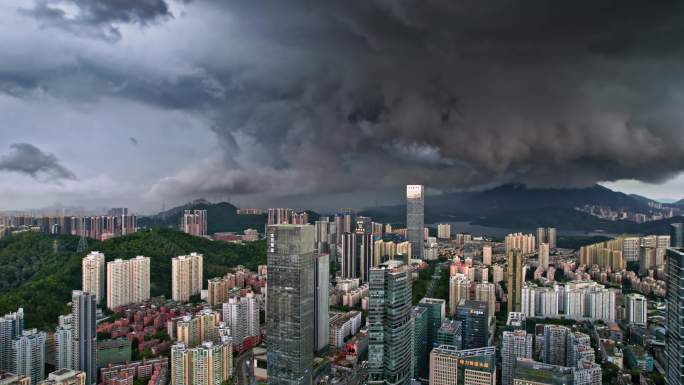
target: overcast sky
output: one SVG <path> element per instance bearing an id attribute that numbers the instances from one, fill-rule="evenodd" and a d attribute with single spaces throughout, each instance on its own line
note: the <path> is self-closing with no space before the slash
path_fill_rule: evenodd
<path id="1" fill-rule="evenodd" d="M 247 207 L 285 204 L 314 207 L 371 206 L 400 198 L 405 183 L 424 183 L 434 191 L 491 187 L 506 183 L 525 183 L 533 186 L 576 187 L 602 183 L 614 189 L 658 199 L 684 199 L 684 79 L 683 75 L 684 14 L 682 1 L 582 0 L 567 2 L 497 0 L 233 1 L 227 0 L 0 0 L 0 179 L 0 209 L 38 208 L 58 203 L 88 207 L 124 205 L 145 213 L 197 198 L 228 200 Z"/>

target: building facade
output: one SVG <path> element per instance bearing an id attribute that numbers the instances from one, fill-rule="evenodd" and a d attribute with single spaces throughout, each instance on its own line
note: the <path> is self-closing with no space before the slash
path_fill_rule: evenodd
<path id="1" fill-rule="evenodd" d="M 312 383 L 313 357 L 315 346 L 315 277 L 314 228 L 310 225 L 272 225 L 267 227 L 267 252 L 268 264 L 267 287 L 266 335 L 268 350 L 268 385 L 308 385 Z"/>
<path id="2" fill-rule="evenodd" d="M 105 297 L 105 258 L 104 254 L 97 251 L 91 251 L 82 261 L 82 291 L 95 294 L 98 305 Z"/>
<path id="3" fill-rule="evenodd" d="M 423 258 L 424 240 L 424 209 L 425 193 L 423 185 L 406 185 L 407 211 L 407 217 L 406 221 L 407 227 L 407 238 L 411 245 L 411 253 L 414 258 Z"/>
<path id="4" fill-rule="evenodd" d="M 202 290 L 203 274 L 203 255 L 194 252 L 189 255 L 179 256 L 172 259 L 172 300 L 185 302 L 189 301 L 191 296 L 199 294 Z"/>
<path id="5" fill-rule="evenodd" d="M 412 309 L 411 303 L 412 293 L 410 273 L 407 267 L 389 262 L 379 267 L 370 269 L 368 326 L 369 342 L 369 376 L 368 383 L 372 385 L 406 385 L 411 380 L 412 364 L 413 325 L 411 321 Z"/>
<path id="6" fill-rule="evenodd" d="M 73 291 L 71 300 L 72 306 L 72 363 L 75 369 L 86 373 L 86 383 L 90 385 L 98 383 L 97 374 L 97 346 L 96 323 L 96 297 L 94 294 L 80 291 Z"/>

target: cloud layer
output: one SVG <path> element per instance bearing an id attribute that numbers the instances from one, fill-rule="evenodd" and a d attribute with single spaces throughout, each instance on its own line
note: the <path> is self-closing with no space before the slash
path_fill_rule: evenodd
<path id="1" fill-rule="evenodd" d="M 34 178 L 44 178 L 50 181 L 58 181 L 66 179 L 72 180 L 77 178 L 73 172 L 61 165 L 59 161 L 55 155 L 41 151 L 40 149 L 31 144 L 25 143 L 17 143 L 11 145 L 12 151 L 8 154 L 0 157 L 0 170 L 5 171 L 15 172 L 28 175 Z"/>
<path id="2" fill-rule="evenodd" d="M 581 186 L 624 179 L 661 183 L 684 169 L 682 42 L 684 38 L 684 3 L 668 0 L 646 5 L 641 1 L 585 0 L 566 2 L 495 0 L 391 0 L 311 2 L 305 1 L 126 1 L 36 0 L 33 6 L 21 8 L 16 17 L 36 21 L 40 28 L 59 31 L 60 56 L 40 54 L 37 63 L 20 67 L 18 58 L 0 68 L 0 92 L 26 99 L 46 94 L 76 104 L 106 98 L 124 99 L 169 111 L 184 111 L 205 122 L 218 145 L 196 161 L 151 181 L 146 193 L 147 198 L 182 199 L 207 195 L 292 194 L 390 190 L 407 183 L 423 183 L 443 191 L 514 182 L 542 186 Z"/>

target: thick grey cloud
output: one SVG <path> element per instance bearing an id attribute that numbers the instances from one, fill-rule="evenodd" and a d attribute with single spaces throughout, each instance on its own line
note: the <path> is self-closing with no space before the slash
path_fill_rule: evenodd
<path id="1" fill-rule="evenodd" d="M 682 133 L 684 82 L 681 74 L 684 33 L 684 3 L 672 0 L 653 2 L 603 0 L 563 2 L 502 0 L 389 0 L 312 2 L 198 0 L 186 3 L 140 2 L 72 2 L 86 17 L 75 23 L 64 15 L 60 17 L 77 36 L 88 36 L 92 26 L 102 30 L 122 24 L 148 27 L 144 29 L 120 29 L 111 50 L 130 50 L 130 39 L 148 48 L 115 65 L 104 55 L 86 51 L 46 70 L 18 67 L 0 74 L 0 90 L 17 97 L 28 97 L 38 91 L 77 102 L 105 97 L 121 98 L 169 110 L 187 111 L 210 121 L 207 128 L 217 137 L 218 152 L 152 183 L 147 196 L 184 197 L 227 194 L 289 194 L 383 190 L 417 182 L 442 190 L 516 182 L 540 186 L 582 186 L 604 181 L 631 179 L 660 183 L 684 169 L 684 137 Z M 39 0 L 31 12 L 43 22 L 52 18 L 37 15 L 42 8 L 57 9 Z M 151 30 L 168 36 L 153 39 L 145 33 Z M 169 5 L 182 8 L 171 20 Z M 166 19 L 164 26 L 149 24 Z M 93 10 L 91 3 L 105 7 Z"/>
<path id="2" fill-rule="evenodd" d="M 121 37 L 121 32 L 115 23 L 130 23 L 142 25 L 146 25 L 159 19 L 171 17 L 166 0 L 34 0 L 34 7 L 27 9 L 21 9 L 23 13 L 34 17 L 42 23 L 44 27 L 60 28 L 80 36 L 100 38 L 110 41 L 118 41 Z"/>
<path id="3" fill-rule="evenodd" d="M 26 143 L 15 143 L 10 146 L 12 150 L 9 154 L 0 157 L 0 171 L 10 171 L 29 175 L 34 178 L 39 178 L 44 177 L 48 180 L 53 181 L 57 181 L 65 179 L 76 179 L 75 174 L 61 164 L 55 155 L 44 152 L 32 144 Z"/>

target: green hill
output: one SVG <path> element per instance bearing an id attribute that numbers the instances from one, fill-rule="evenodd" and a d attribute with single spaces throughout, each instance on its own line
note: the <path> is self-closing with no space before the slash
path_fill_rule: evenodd
<path id="1" fill-rule="evenodd" d="M 241 232 L 246 229 L 251 228 L 256 229 L 260 232 L 263 232 L 266 221 L 266 215 L 237 215 L 237 208 L 228 202 L 212 203 L 203 200 L 199 200 L 182 206 L 175 207 L 166 211 L 150 216 L 140 217 L 138 223 L 139 227 L 154 228 L 179 228 L 181 221 L 182 214 L 184 210 L 207 210 L 207 230 L 210 235 L 219 232 Z"/>
<path id="2" fill-rule="evenodd" d="M 58 315 L 66 313 L 71 290 L 81 288 L 81 259 L 86 253 L 75 253 L 79 238 L 70 236 L 54 236 L 36 233 L 23 233 L 0 240 L 0 315 L 24 306 L 27 327 L 49 328 L 56 323 Z M 128 259 L 137 255 L 144 255 L 151 258 L 151 296 L 165 295 L 170 298 L 171 274 L 171 257 L 194 252 L 204 253 L 204 275 L 205 279 L 225 274 L 230 268 L 240 264 L 255 270 L 257 265 L 266 263 L 264 241 L 248 243 L 242 245 L 217 242 L 185 234 L 173 229 L 152 229 L 101 242 L 89 241 L 89 249 L 104 252 L 107 262 L 116 258 Z"/>

